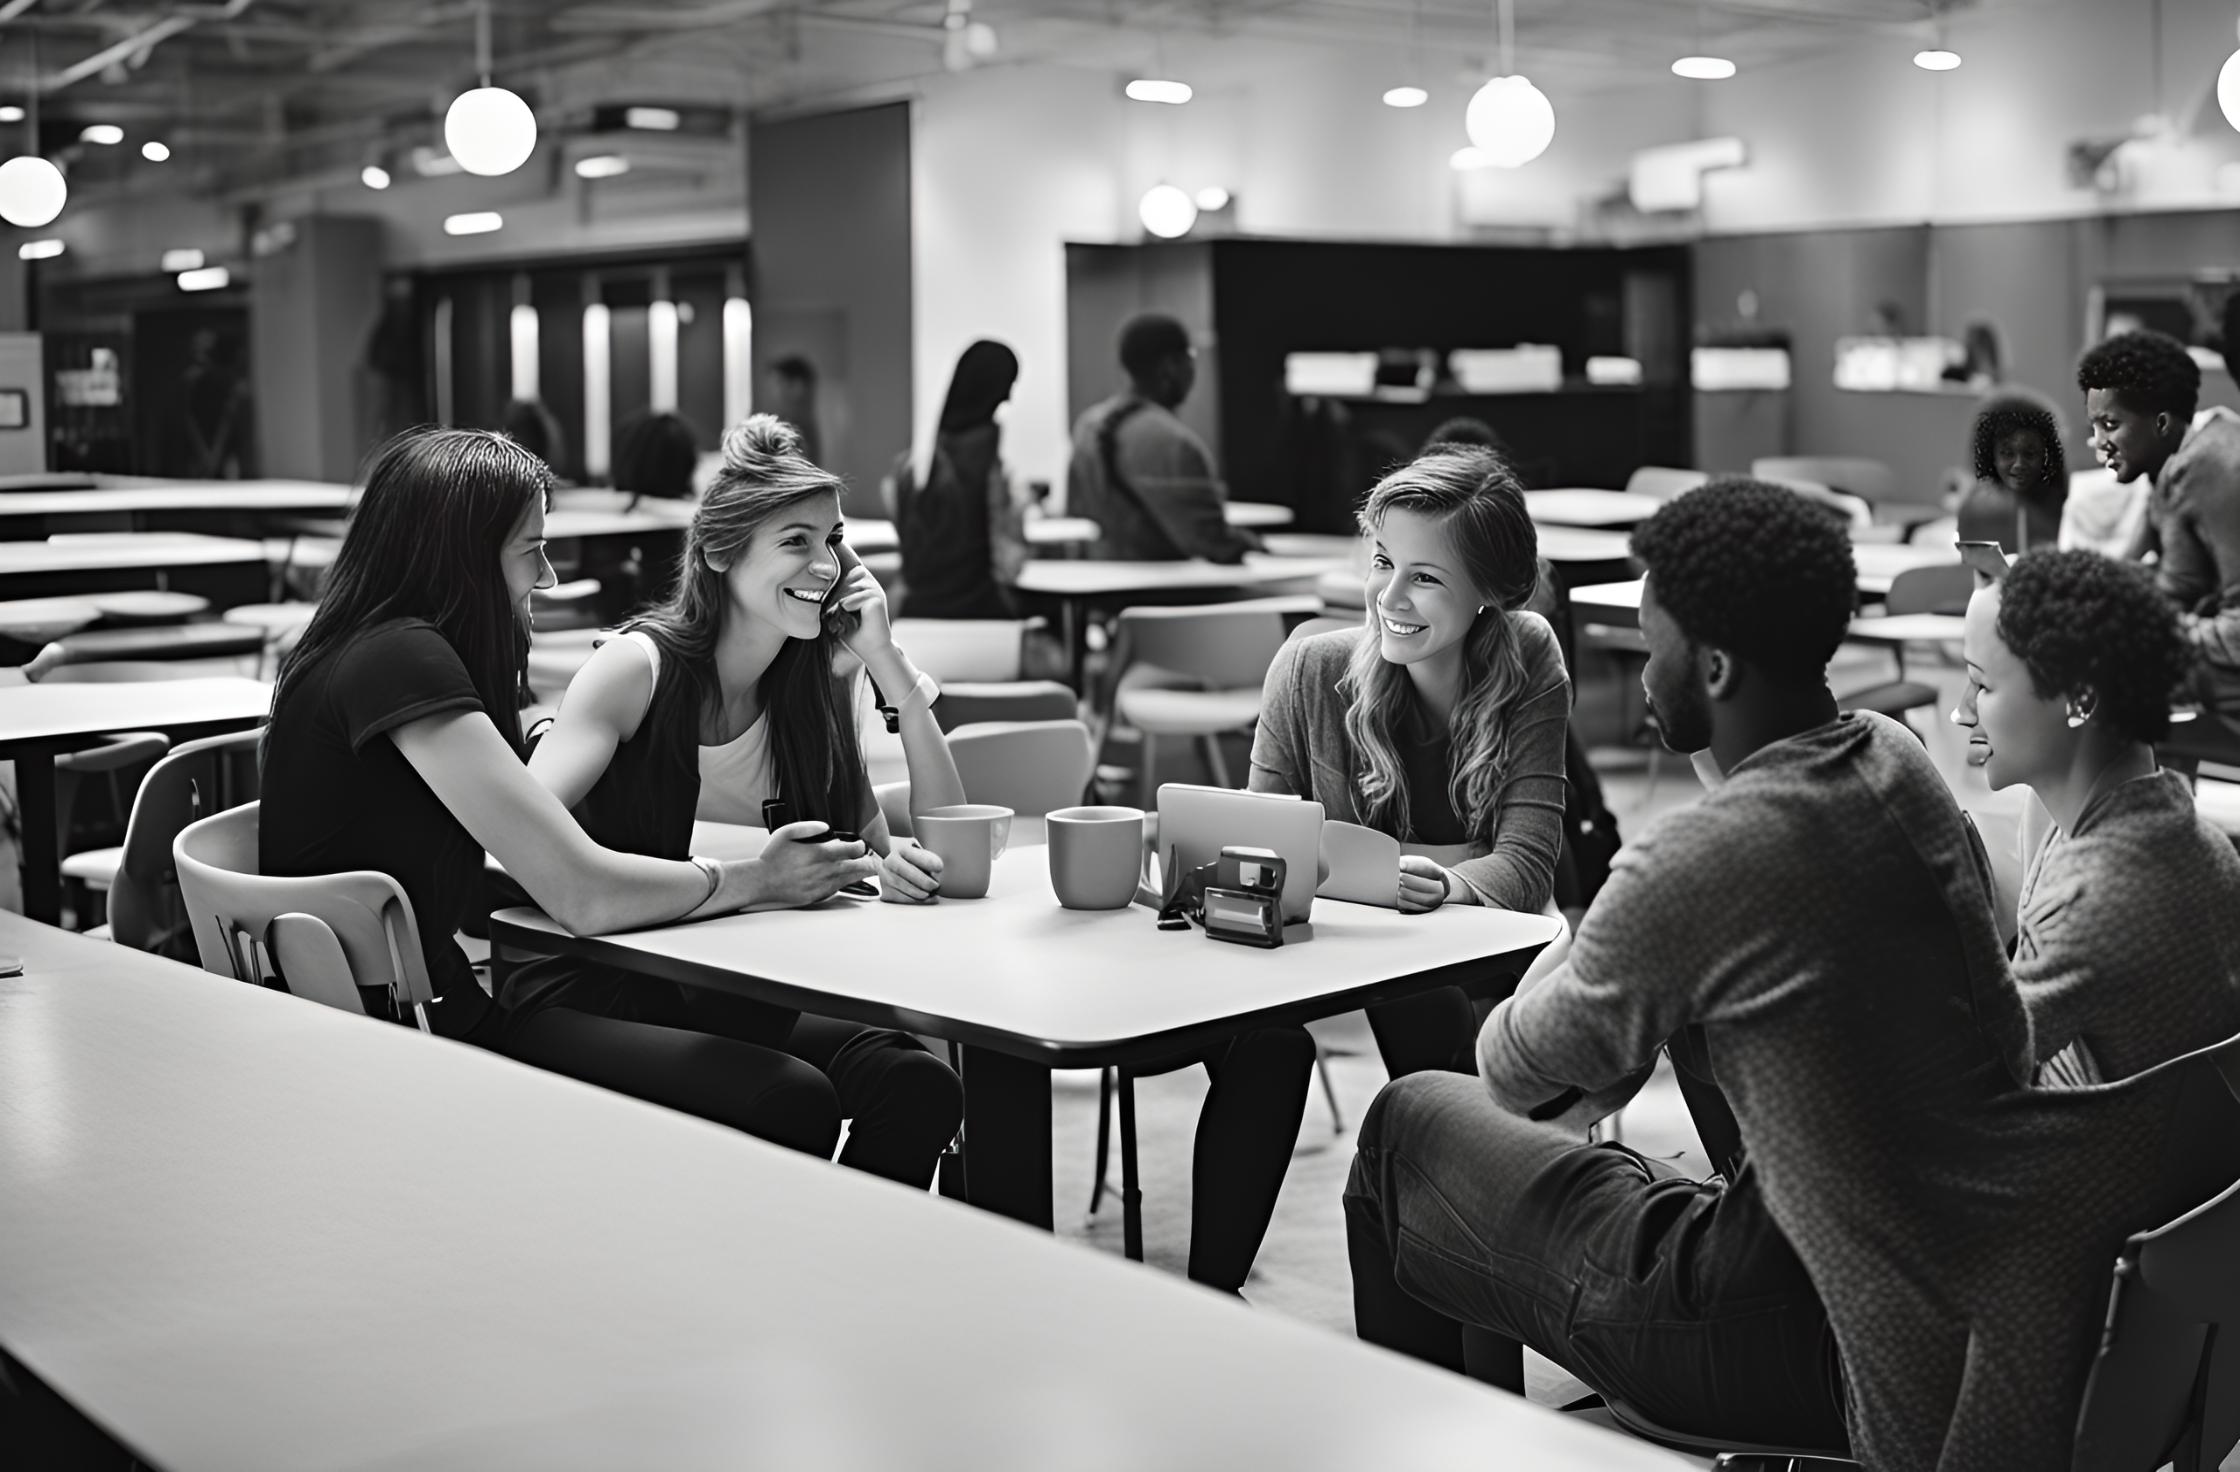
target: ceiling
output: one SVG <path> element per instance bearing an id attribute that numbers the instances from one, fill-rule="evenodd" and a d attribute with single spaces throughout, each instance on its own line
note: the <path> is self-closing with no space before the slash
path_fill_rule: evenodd
<path id="1" fill-rule="evenodd" d="M 894 95 L 961 58 L 947 26 L 952 8 L 994 31 L 995 53 L 973 65 L 1057 64 L 1114 71 L 1159 69 L 1210 85 L 1239 82 L 1275 54 L 1304 48 L 1416 58 L 1426 76 L 1482 74 L 1497 57 L 1492 0 L 556 0 L 491 0 L 494 77 L 530 97 L 548 130 L 583 131 L 597 102 L 693 100 L 736 110 L 800 107 Z M 238 188 L 336 166 L 375 147 L 433 141 L 449 98 L 475 79 L 476 0 L 0 0 L 0 102 L 39 97 L 42 149 L 71 168 L 76 189 L 122 187 L 160 166 L 173 187 Z M 1515 0 L 1515 46 L 1520 70 L 1579 89 L 1628 86 L 1664 76 L 1674 55 L 1714 50 L 1746 67 L 1776 63 L 1876 30 L 1928 36 L 1927 0 Z M 161 136 L 176 154 L 167 165 L 143 164 L 134 149 L 80 145 L 79 128 L 95 121 L 123 124 L 130 142 Z M 2023 9 L 2046 0 L 1981 0 Z"/>

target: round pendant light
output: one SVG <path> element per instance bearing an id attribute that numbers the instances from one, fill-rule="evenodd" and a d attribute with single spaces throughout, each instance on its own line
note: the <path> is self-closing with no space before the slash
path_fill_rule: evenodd
<path id="1" fill-rule="evenodd" d="M 501 87 L 485 86 L 466 91 L 454 100 L 446 115 L 444 133 L 448 150 L 466 172 L 484 176 L 504 175 L 522 166 L 534 150 L 537 134 L 535 114 L 517 94 Z"/>
<path id="2" fill-rule="evenodd" d="M 2228 123 L 2236 129 L 2240 129 L 2240 50 L 2236 50 L 2223 64 L 2217 79 L 2217 96 L 2219 107 Z"/>
<path id="3" fill-rule="evenodd" d="M 1168 239 L 1178 238 L 1188 233 L 1197 221 L 1198 206 L 1189 193 L 1170 183 L 1160 183 L 1147 190 L 1139 204 L 1139 217 L 1146 231 L 1159 238 Z"/>
<path id="4" fill-rule="evenodd" d="M 1485 83 L 1471 99 L 1466 114 L 1466 129 L 1473 144 L 1494 167 L 1516 168 L 1537 158 L 1551 145 L 1555 131 L 1555 114 L 1547 96 L 1522 75 L 1496 77 Z"/>
<path id="5" fill-rule="evenodd" d="M 49 224 L 61 213 L 67 198 L 67 185 L 61 172 L 50 160 L 34 155 L 19 155 L 0 164 L 0 217 L 18 227 L 35 228 Z"/>

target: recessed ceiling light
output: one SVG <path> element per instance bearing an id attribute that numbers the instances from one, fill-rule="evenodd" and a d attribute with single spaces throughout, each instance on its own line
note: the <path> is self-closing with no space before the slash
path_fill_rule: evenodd
<path id="1" fill-rule="evenodd" d="M 0 123 L 13 123 L 23 121 L 26 115 L 24 109 L 17 105 L 0 105 Z"/>
<path id="2" fill-rule="evenodd" d="M 201 250 L 193 248 L 178 248 L 163 252 L 160 261 L 160 269 L 168 274 L 176 274 L 201 268 L 205 262 L 205 256 Z"/>
<path id="3" fill-rule="evenodd" d="M 382 166 L 370 163 L 361 170 L 361 182 L 368 188 L 378 190 L 388 189 L 392 181 L 389 172 Z"/>
<path id="4" fill-rule="evenodd" d="M 574 170 L 578 177 L 586 179 L 598 179 L 614 177 L 630 172 L 631 164 L 628 158 L 620 155 L 604 154 L 588 156 L 578 159 L 574 165 Z"/>
<path id="5" fill-rule="evenodd" d="M 1703 80 L 1722 80 L 1734 77 L 1738 68 L 1729 58 L 1704 55 L 1690 55 L 1678 58 L 1671 65 L 1672 74 L 1688 79 Z"/>
<path id="6" fill-rule="evenodd" d="M 81 130 L 80 139 L 83 143 L 105 146 L 112 146 L 123 142 L 124 132 L 119 125 L 105 123 L 97 123 L 86 126 Z"/>
<path id="7" fill-rule="evenodd" d="M 500 230 L 503 225 L 502 215 L 493 211 L 480 211 L 451 215 L 444 220 L 443 227 L 446 234 L 457 236 L 490 233 Z"/>
<path id="8" fill-rule="evenodd" d="M 222 289 L 230 285 L 230 274 L 225 266 L 210 266 L 180 273 L 176 279 L 179 290 L 191 292 Z"/>
<path id="9" fill-rule="evenodd" d="M 1924 70 L 1940 72 L 1954 70 L 1962 65 L 1962 58 L 1955 52 L 1939 48 L 1920 51 L 1913 58 L 1914 65 Z"/>
<path id="10" fill-rule="evenodd" d="M 37 260 L 57 257 L 65 252 L 65 244 L 61 239 L 49 238 L 24 242 L 19 246 L 18 255 L 20 260 Z"/>
<path id="11" fill-rule="evenodd" d="M 1407 109 L 1422 106 L 1428 101 L 1429 93 L 1424 89 L 1410 84 L 1389 88 L 1382 96 L 1383 103 L 1392 108 Z"/>
<path id="12" fill-rule="evenodd" d="M 660 107 L 635 106 L 625 109 L 624 120 L 626 126 L 634 129 L 660 131 L 677 131 L 681 125 L 681 116 L 675 109 Z"/>
<path id="13" fill-rule="evenodd" d="M 1189 102 L 1194 94 L 1189 84 L 1173 80 L 1138 78 L 1126 83 L 1125 94 L 1129 99 L 1143 102 L 1179 105 Z"/>
<path id="14" fill-rule="evenodd" d="M 171 151 L 167 145 L 158 140 L 150 140 L 143 144 L 140 151 L 143 158 L 152 162 L 166 162 L 171 156 Z"/>

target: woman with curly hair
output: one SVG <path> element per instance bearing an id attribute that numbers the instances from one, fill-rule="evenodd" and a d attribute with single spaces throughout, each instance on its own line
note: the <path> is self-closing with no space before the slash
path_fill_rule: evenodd
<path id="1" fill-rule="evenodd" d="M 1957 510 L 1960 539 L 1997 542 L 2012 553 L 2056 545 L 2068 492 L 2068 478 L 2058 419 L 2051 405 L 2033 394 L 2012 391 L 1987 398 L 1975 416 L 1972 431 L 1974 483 L 1963 495 Z"/>
<path id="2" fill-rule="evenodd" d="M 2188 651 L 2174 615 L 2142 569 L 2087 551 L 2039 551 L 2019 559 L 2005 579 L 1977 590 L 1968 607 L 1964 643 L 1969 683 L 1951 719 L 1969 731 L 1969 757 L 1996 790 L 2021 783 L 2034 794 L 2025 816 L 2014 973 L 2030 1016 L 2041 1085 L 2112 1082 L 2240 1032 L 2240 860 L 2227 838 L 2198 816 L 2186 781 L 2158 767 L 2153 745 L 2169 732 L 2169 696 L 2187 670 Z"/>
<path id="3" fill-rule="evenodd" d="M 1516 477 L 1499 455 L 1483 447 L 1444 444 L 1385 476 L 1371 492 L 1359 516 L 1372 553 L 1365 583 L 1366 625 L 1293 640 L 1280 651 L 1266 678 L 1249 782 L 1251 790 L 1297 794 L 1321 802 L 1328 818 L 1369 826 L 1399 839 L 1403 849 L 1394 904 L 1404 913 L 1422 913 L 1453 902 L 1539 912 L 1549 903 L 1562 836 L 1569 682 L 1556 637 L 1546 620 L 1525 608 L 1538 586 L 1537 539 Z M 1453 986 L 1368 1011 L 1390 1076 L 1429 1068 L 1473 1071 L 1474 998 Z M 1489 975 L 1480 990 L 1496 1001 L 1516 979 Z"/>

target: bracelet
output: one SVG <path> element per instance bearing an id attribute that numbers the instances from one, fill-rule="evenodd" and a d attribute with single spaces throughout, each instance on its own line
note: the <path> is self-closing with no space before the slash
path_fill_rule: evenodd
<path id="1" fill-rule="evenodd" d="M 708 887 L 700 901 L 685 913 L 690 914 L 706 906 L 720 888 L 723 877 L 723 871 L 720 863 L 713 859 L 693 854 L 688 860 L 707 877 Z"/>
<path id="2" fill-rule="evenodd" d="M 895 705 L 882 704 L 877 706 L 889 734 L 898 734 L 902 710 L 908 708 L 929 709 L 940 696 L 940 687 L 930 674 L 920 671 L 911 690 Z M 922 704 L 914 704 L 922 698 Z"/>

